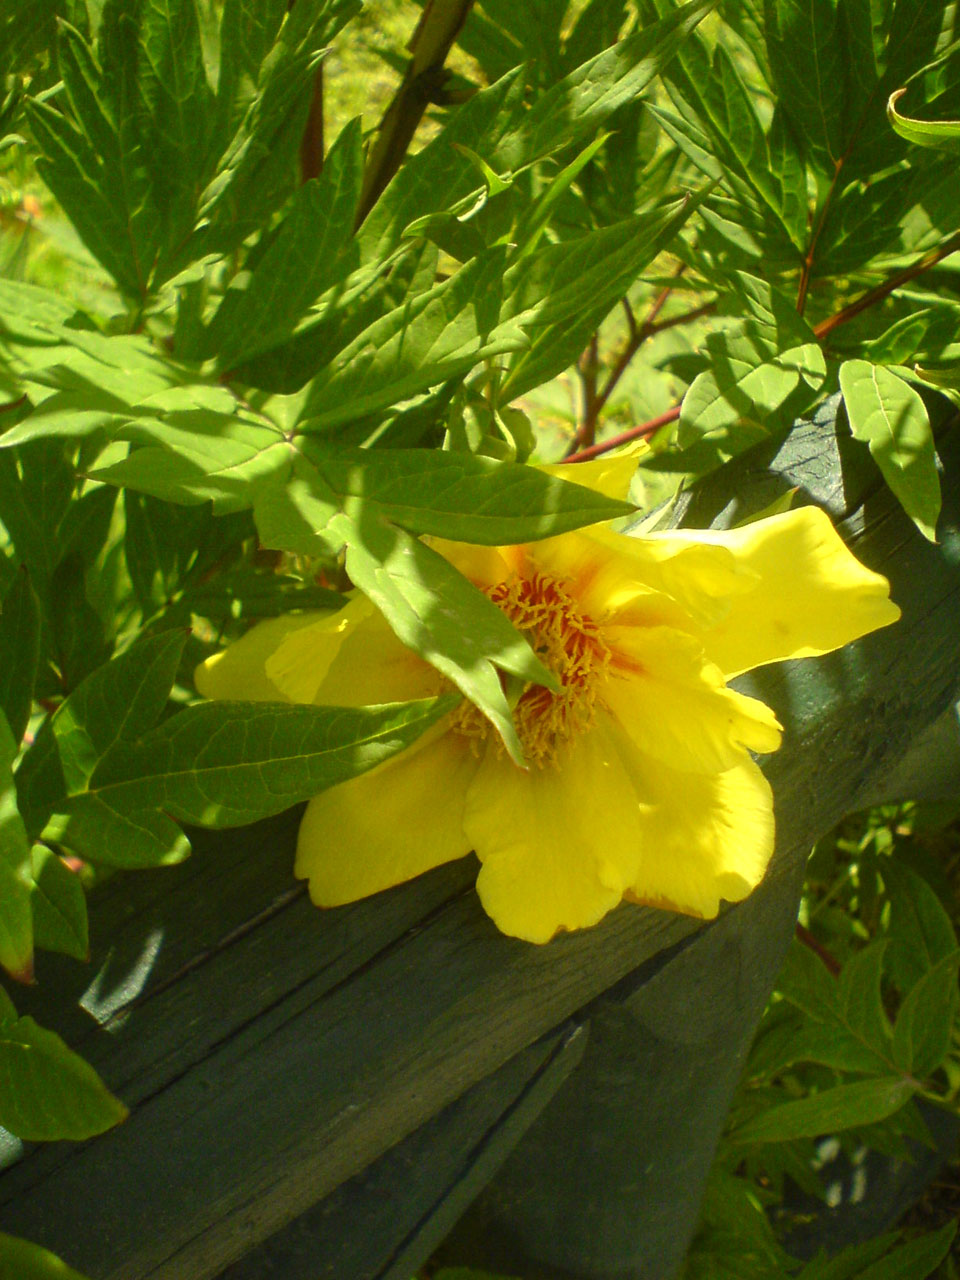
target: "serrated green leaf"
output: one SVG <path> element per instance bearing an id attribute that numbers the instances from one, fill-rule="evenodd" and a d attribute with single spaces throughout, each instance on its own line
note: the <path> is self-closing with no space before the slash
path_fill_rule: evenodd
<path id="1" fill-rule="evenodd" d="M 69 504 L 74 484 L 74 471 L 65 458 L 62 444 L 56 440 L 30 442 L 17 450 L 0 450 L 0 509 L 3 513 L 3 523 L 19 558 L 33 571 L 35 585 L 42 595 L 43 586 L 53 572 L 60 558 L 61 549 L 58 539 L 58 531 Z"/>
<path id="2" fill-rule="evenodd" d="M 119 815 L 163 808 L 184 823 L 219 828 L 242 825 L 282 811 L 328 788 L 370 769 L 413 743 L 422 733 L 457 706 L 458 698 L 448 695 L 417 702 L 350 708 L 261 703 L 206 702 L 173 715 L 134 744 L 121 743 L 101 759 L 89 782 L 89 796 Z"/>
<path id="3" fill-rule="evenodd" d="M 56 1255 L 34 1243 L 0 1232 L 0 1273 L 19 1280 L 88 1280 L 88 1278 L 67 1265 Z"/>
<path id="4" fill-rule="evenodd" d="M 21 568 L 3 600 L 0 615 L 0 710 L 5 716 L 15 742 L 19 746 L 29 721 L 39 658 L 40 626 L 40 607 L 26 570 Z"/>
<path id="5" fill-rule="evenodd" d="M 81 1140 L 104 1132 L 127 1117 L 127 1108 L 108 1091 L 94 1069 L 67 1047 L 58 1035 L 41 1027 L 30 1017 L 21 1017 L 14 1022 L 0 1023 L 0 1077 L 4 1086 L 0 1093 L 0 1124 L 18 1137 L 29 1141 Z"/>
<path id="6" fill-rule="evenodd" d="M 321 177 L 301 185 L 269 249 L 258 263 L 243 293 L 227 294 L 211 325 L 211 338 L 221 369 L 286 342 L 310 305 L 329 287 L 346 277 L 357 266 L 358 252 L 353 240 L 353 221 L 362 182 L 363 158 L 359 120 L 346 125 L 325 160 Z"/>
<path id="7" fill-rule="evenodd" d="M 895 106 L 897 102 L 907 91 L 903 87 L 892 93 L 887 101 L 887 116 L 892 127 L 900 136 L 917 146 L 940 149 L 952 152 L 960 151 L 960 120 L 929 121 L 910 118 L 900 114 Z"/>
<path id="8" fill-rule="evenodd" d="M 830 1134 L 880 1121 L 899 1111 L 916 1091 L 916 1082 L 897 1077 L 868 1080 L 834 1087 L 798 1100 L 771 1107 L 732 1131 L 729 1138 L 738 1145 L 759 1142 L 784 1142 Z"/>
<path id="9" fill-rule="evenodd" d="M 840 382 L 851 430 L 855 438 L 866 442 L 885 479 L 910 517 L 928 540 L 936 541 L 935 530 L 940 511 L 941 499 L 933 437 L 925 405 L 917 392 L 889 369 L 860 360 L 850 360 L 841 365 Z"/>
<path id="10" fill-rule="evenodd" d="M 18 808 L 12 768 L 18 749 L 4 715 L 0 711 L 0 964 L 14 977 L 23 981 L 31 981 L 33 968 L 33 936 L 30 896 L 32 884 L 29 843 L 24 823 Z"/>
<path id="11" fill-rule="evenodd" d="M 491 720 L 517 764 L 525 763 L 499 674 L 501 670 L 522 680 L 553 687 L 554 679 L 506 616 L 441 555 L 406 532 L 365 515 L 355 522 L 340 514 L 332 521 L 332 529 L 347 543 L 346 568 L 351 579 L 384 614 L 399 639 L 443 673 Z"/>
<path id="12" fill-rule="evenodd" d="M 960 1002 L 958 986 L 958 969 L 960 965 L 960 952 L 940 959 L 908 992 L 897 1015 L 893 1035 L 893 1055 L 899 1069 L 919 1079 L 925 1079 L 940 1066 L 951 1047 L 954 1023 Z"/>
<path id="13" fill-rule="evenodd" d="M 41 948 L 58 952 L 80 960 L 89 959 L 88 925 L 85 894 L 79 876 L 67 866 L 59 856 L 46 846 L 36 844 L 31 851 L 31 864 L 33 883 L 31 898 L 35 944 Z"/>

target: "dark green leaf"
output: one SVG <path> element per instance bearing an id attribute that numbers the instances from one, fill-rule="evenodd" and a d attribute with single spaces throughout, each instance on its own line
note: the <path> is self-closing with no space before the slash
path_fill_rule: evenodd
<path id="1" fill-rule="evenodd" d="M 5 717 L 18 747 L 29 721 L 39 658 L 40 622 L 39 604 L 25 569 L 21 569 L 3 600 L 0 616 L 0 710 Z"/>
<path id="2" fill-rule="evenodd" d="M 0 711 L 0 964 L 14 977 L 24 981 L 31 981 L 33 968 L 33 937 L 30 897 L 32 882 L 30 863 L 30 849 L 24 824 L 18 808 L 12 768 L 18 749 L 4 715 Z"/>
<path id="3" fill-rule="evenodd" d="M 5 1084 L 0 1096 L 0 1124 L 18 1137 L 32 1141 L 48 1141 L 62 1139 L 82 1140 L 103 1132 L 126 1118 L 127 1110 L 105 1087 L 97 1074 L 84 1060 L 67 1048 L 59 1036 L 39 1026 L 29 1017 L 22 1017 L 13 1022 L 0 1023 L 0 1076 Z"/>
<path id="4" fill-rule="evenodd" d="M 38 844 L 30 851 L 33 882 L 32 904 L 35 944 L 39 947 L 71 956 L 79 960 L 89 959 L 89 943 L 85 892 L 79 877 L 51 849 Z"/>
<path id="5" fill-rule="evenodd" d="M 831 174 L 845 147 L 846 132 L 853 122 L 845 119 L 843 48 L 838 37 L 837 6 L 830 0 L 808 0 L 807 4 L 793 0 L 765 0 L 765 28 L 768 56 L 779 99 L 797 133 L 823 169 Z"/>
<path id="6" fill-rule="evenodd" d="M 942 959 L 925 973 L 907 994 L 901 1006 L 894 1026 L 893 1047 L 894 1059 L 901 1070 L 921 1080 L 929 1076 L 940 1066 L 951 1047 L 955 1020 L 960 1001 L 958 986 L 958 971 L 960 956 L 959 952 Z"/>
<path id="7" fill-rule="evenodd" d="M 856 1280 L 926 1280 L 931 1277 L 946 1257 L 956 1236 L 958 1225 L 956 1221 L 947 1222 L 938 1230 L 933 1230 L 899 1245 L 886 1257 L 857 1273 Z"/>
<path id="8" fill-rule="evenodd" d="M 761 1142 L 784 1142 L 802 1138 L 831 1134 L 881 1121 L 902 1108 L 917 1089 L 915 1082 L 898 1078 L 882 1078 L 837 1086 L 798 1100 L 770 1107 L 734 1130 L 729 1137 L 738 1144 Z"/>
<path id="9" fill-rule="evenodd" d="M 849 360 L 840 367 L 840 382 L 851 430 L 855 438 L 866 442 L 884 477 L 908 514 L 927 539 L 934 541 L 941 500 L 932 431 L 924 402 L 916 391 L 889 369 L 860 360 Z"/>

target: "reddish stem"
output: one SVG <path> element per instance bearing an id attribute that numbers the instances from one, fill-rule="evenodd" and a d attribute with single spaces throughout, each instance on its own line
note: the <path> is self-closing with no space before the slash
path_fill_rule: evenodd
<path id="1" fill-rule="evenodd" d="M 828 948 L 817 939 L 808 929 L 798 922 L 795 928 L 795 935 L 799 941 L 818 956 L 831 974 L 835 977 L 839 976 L 841 969 L 840 963 Z"/>
<path id="2" fill-rule="evenodd" d="M 564 461 L 573 463 L 587 461 L 626 443 L 652 435 L 663 426 L 679 418 L 681 407 L 677 405 L 664 413 L 644 423 L 624 431 L 597 444 L 592 445 L 568 456 Z"/>

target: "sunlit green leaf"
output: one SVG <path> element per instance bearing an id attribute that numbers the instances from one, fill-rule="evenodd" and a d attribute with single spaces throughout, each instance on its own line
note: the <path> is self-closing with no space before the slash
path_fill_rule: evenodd
<path id="1" fill-rule="evenodd" d="M 925 405 L 917 392 L 889 369 L 860 360 L 850 360 L 840 367 L 840 383 L 851 429 L 855 438 L 866 442 L 884 477 L 908 514 L 926 538 L 933 541 L 941 503 L 940 488 L 932 433 Z"/>
<path id="2" fill-rule="evenodd" d="M 936 148 L 953 152 L 960 151 L 960 120 L 931 121 L 909 118 L 899 113 L 896 104 L 907 89 L 899 89 L 890 95 L 887 105 L 887 116 L 894 130 L 908 141 L 919 146 Z"/>

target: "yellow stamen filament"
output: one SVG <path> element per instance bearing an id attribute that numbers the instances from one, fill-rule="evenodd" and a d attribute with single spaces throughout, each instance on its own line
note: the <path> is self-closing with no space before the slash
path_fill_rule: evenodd
<path id="1" fill-rule="evenodd" d="M 589 727 L 594 720 L 598 689 L 605 678 L 611 655 L 596 623 L 582 613 L 560 580 L 536 572 L 530 577 L 516 579 L 485 590 L 488 596 L 527 637 L 538 657 L 558 678 L 560 688 L 557 693 L 538 685 L 526 684 L 513 710 L 518 735 L 528 762 L 539 767 L 555 762 L 557 748 Z M 490 722 L 471 704 L 464 704 L 454 721 L 454 729 L 468 737 L 483 741 L 491 730 Z"/>

